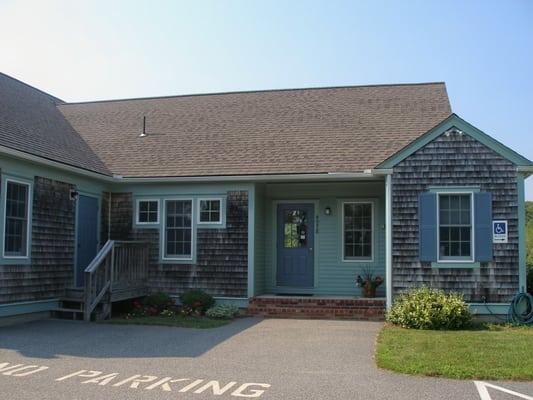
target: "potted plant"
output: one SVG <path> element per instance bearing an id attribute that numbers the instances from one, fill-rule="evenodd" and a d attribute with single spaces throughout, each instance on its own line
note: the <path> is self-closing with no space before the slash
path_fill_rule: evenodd
<path id="1" fill-rule="evenodd" d="M 374 277 L 373 273 L 369 270 L 365 270 L 362 275 L 358 275 L 356 279 L 357 286 L 363 288 L 363 296 L 367 298 L 372 298 L 376 296 L 376 289 L 383 283 L 383 279 L 379 276 Z"/>

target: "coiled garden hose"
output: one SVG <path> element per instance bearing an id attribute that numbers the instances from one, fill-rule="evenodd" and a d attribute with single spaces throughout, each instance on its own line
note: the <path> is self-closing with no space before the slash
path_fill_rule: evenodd
<path id="1" fill-rule="evenodd" d="M 533 324 L 533 296 L 527 293 L 522 292 L 516 295 L 511 301 L 508 313 L 508 322 L 512 324 L 520 325 L 524 325 Z"/>

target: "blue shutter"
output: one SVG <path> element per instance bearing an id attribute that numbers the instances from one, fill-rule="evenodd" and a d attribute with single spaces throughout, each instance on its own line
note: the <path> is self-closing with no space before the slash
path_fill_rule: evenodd
<path id="1" fill-rule="evenodd" d="M 421 193 L 419 196 L 419 255 L 420 261 L 428 262 L 437 261 L 437 195 L 434 193 Z"/>
<path id="2" fill-rule="evenodd" d="M 492 237 L 492 193 L 481 192 L 479 193 L 474 193 L 474 235 L 475 261 L 480 262 L 488 262 L 493 260 Z"/>

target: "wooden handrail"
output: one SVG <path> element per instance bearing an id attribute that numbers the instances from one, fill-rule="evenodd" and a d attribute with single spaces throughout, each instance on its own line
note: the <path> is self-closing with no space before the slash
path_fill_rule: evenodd
<path id="1" fill-rule="evenodd" d="M 109 253 L 113 249 L 114 245 L 114 241 L 112 240 L 108 240 L 102 248 L 97 254 L 85 270 L 86 273 L 95 271 L 98 268 L 102 261 Z"/>
<path id="2" fill-rule="evenodd" d="M 84 320 L 89 321 L 92 313 L 97 306 L 104 298 L 107 294 L 109 297 L 108 302 L 110 305 L 113 290 L 117 288 L 140 287 L 144 286 L 148 277 L 149 259 L 149 243 L 141 241 L 120 241 L 108 240 L 89 265 L 85 270 L 85 283 Z M 110 313 L 110 307 L 108 307 L 108 313 Z"/>

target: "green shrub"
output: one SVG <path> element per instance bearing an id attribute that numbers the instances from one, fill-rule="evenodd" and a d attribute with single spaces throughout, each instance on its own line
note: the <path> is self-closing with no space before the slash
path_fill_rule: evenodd
<path id="1" fill-rule="evenodd" d="M 228 304 L 218 304 L 207 310 L 206 315 L 211 318 L 231 319 L 238 315 L 239 309 L 237 306 Z"/>
<path id="2" fill-rule="evenodd" d="M 184 292 L 180 295 L 180 299 L 183 309 L 188 311 L 187 314 L 195 313 L 196 314 L 203 314 L 210 308 L 214 306 L 215 302 L 212 296 L 208 294 L 201 290 L 192 290 Z"/>
<path id="3" fill-rule="evenodd" d="M 142 304 L 144 308 L 150 311 L 149 314 L 152 315 L 156 315 L 160 313 L 164 310 L 174 305 L 174 301 L 171 297 L 164 293 L 160 292 L 155 292 L 143 298 Z"/>
<path id="4" fill-rule="evenodd" d="M 447 293 L 442 290 L 432 289 L 423 287 L 412 290 L 408 293 L 401 296 L 393 305 L 387 315 L 387 320 L 392 323 L 406 328 L 421 329 L 444 329 L 448 330 L 465 328 L 470 325 L 472 318 L 470 311 L 461 294 L 455 293 Z"/>

